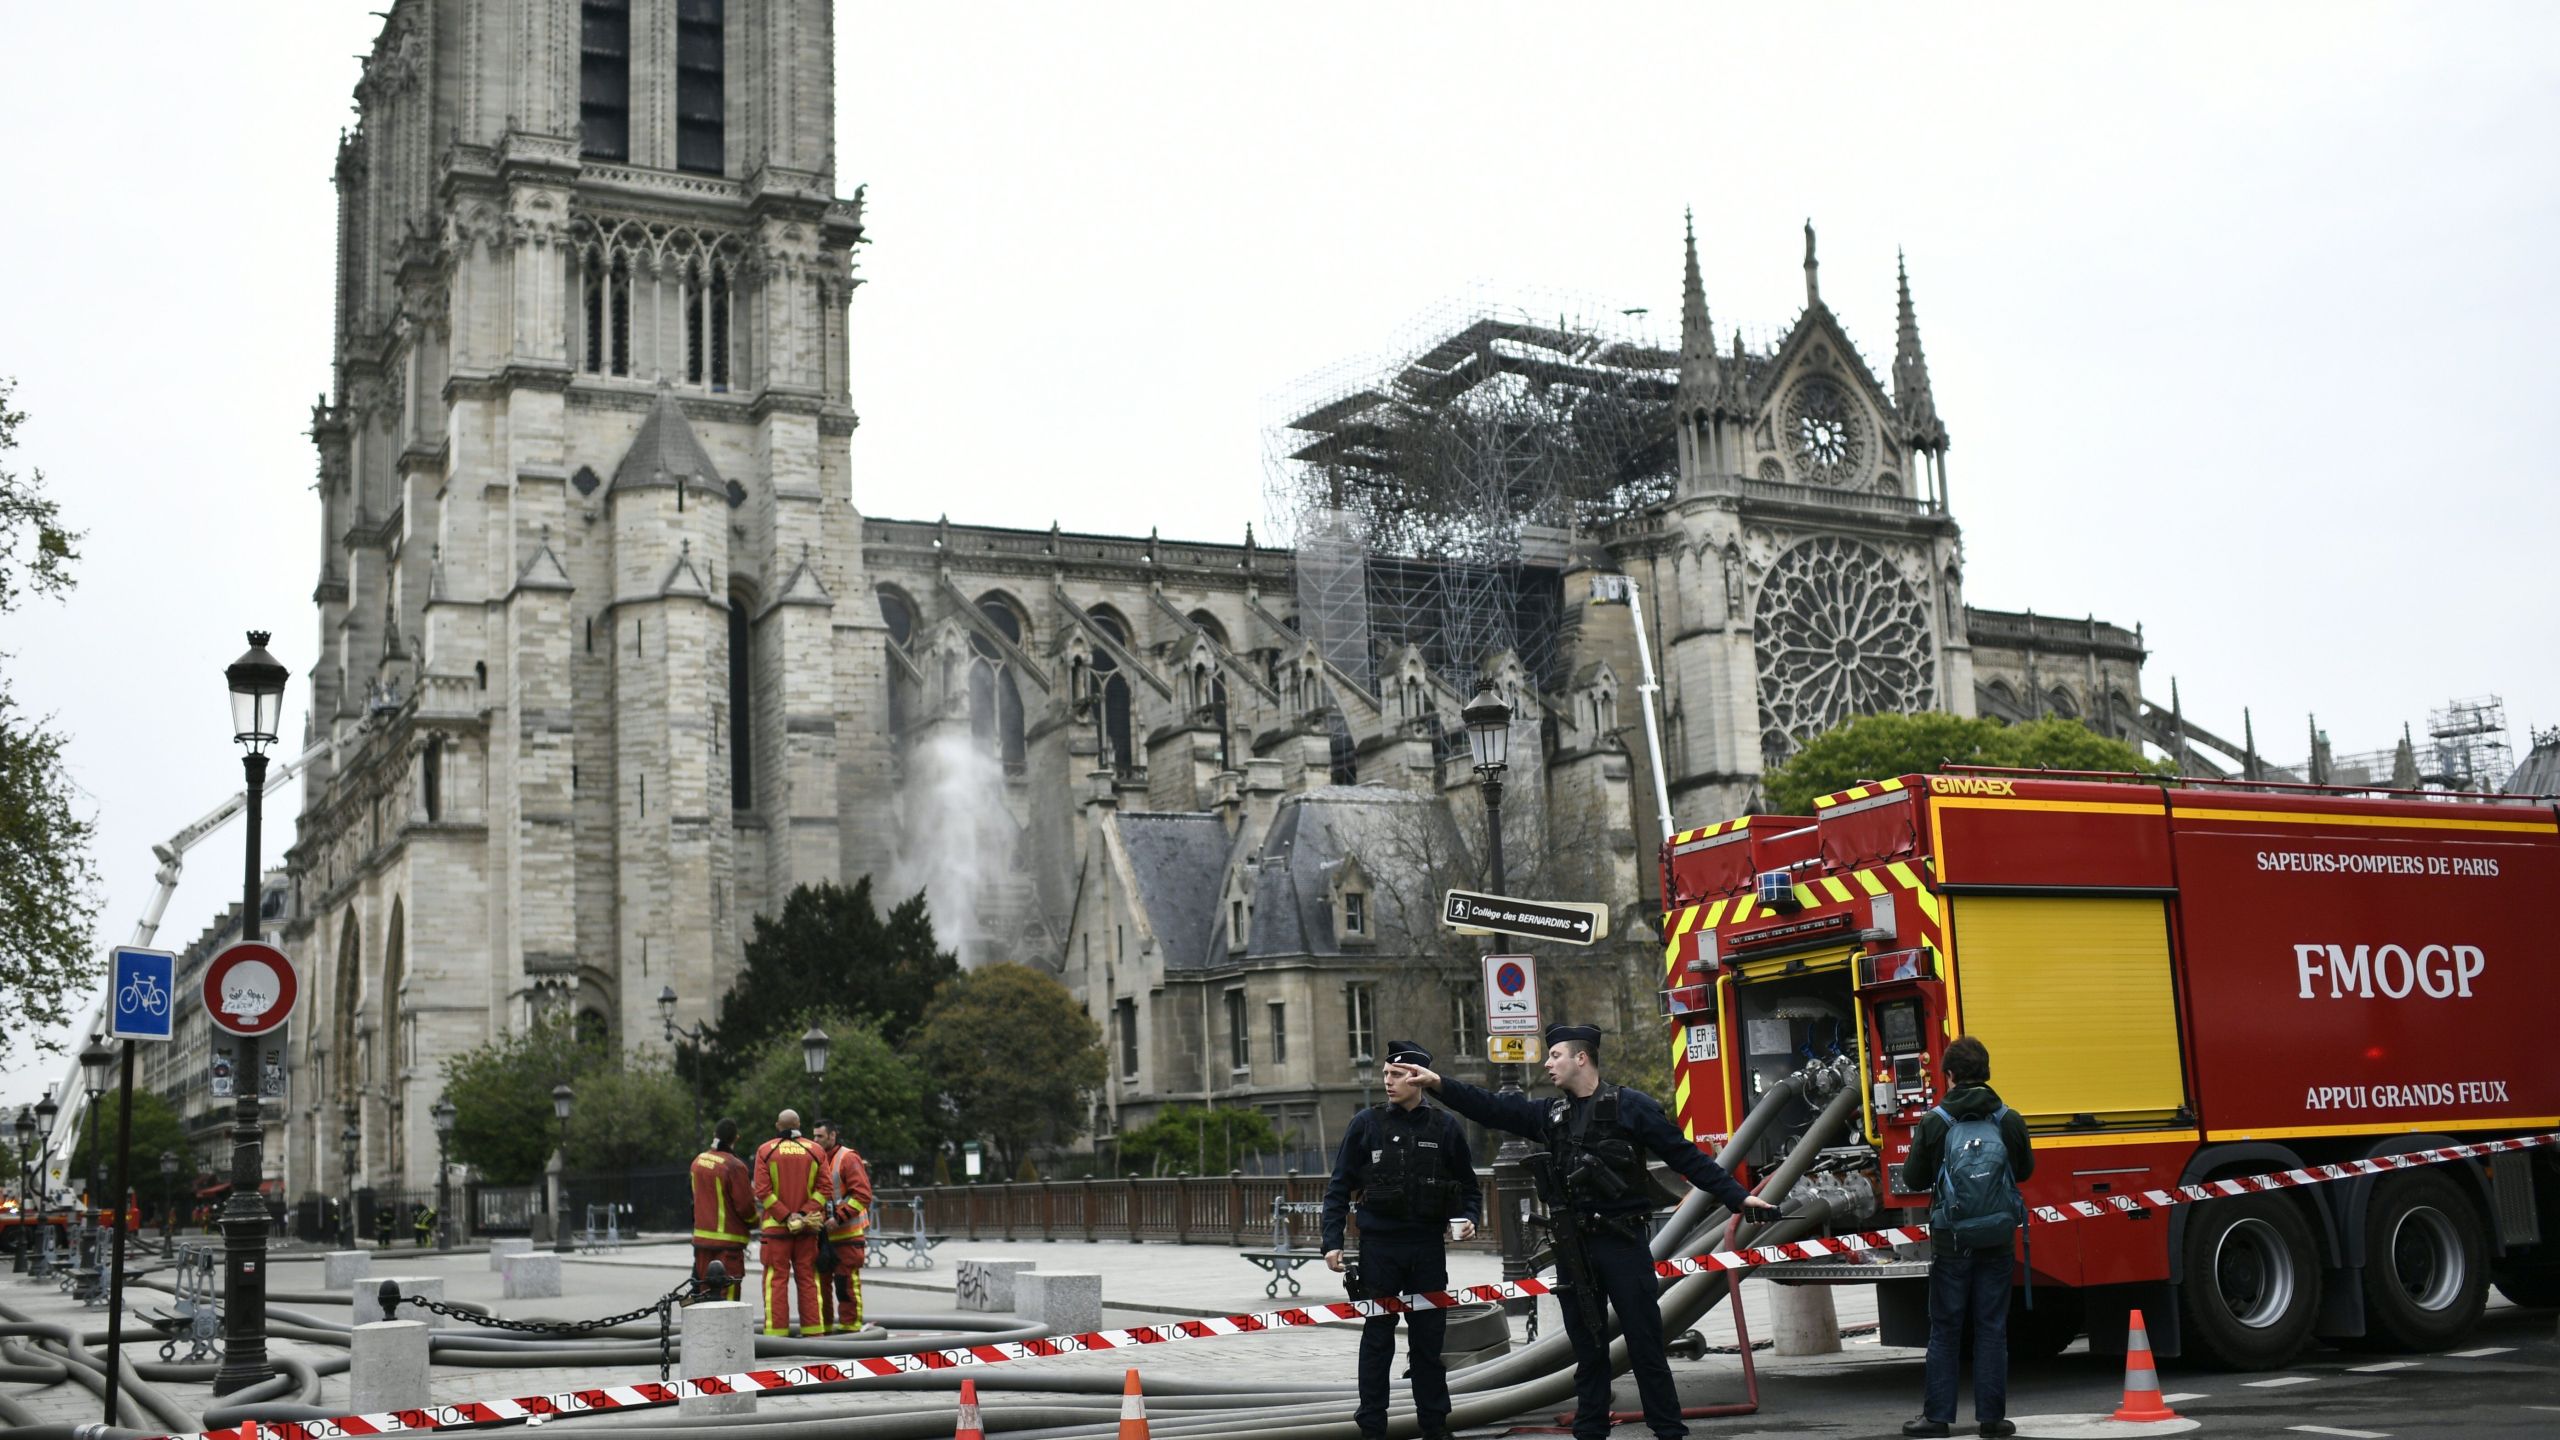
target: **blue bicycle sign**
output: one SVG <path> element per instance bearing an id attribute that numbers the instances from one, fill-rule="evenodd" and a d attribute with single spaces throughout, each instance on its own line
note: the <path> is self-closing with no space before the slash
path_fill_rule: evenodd
<path id="1" fill-rule="evenodd" d="M 167 952 L 122 946 L 113 953 L 110 982 L 112 999 L 110 1035 L 114 1038 L 168 1041 L 173 1035 L 174 954 Z"/>

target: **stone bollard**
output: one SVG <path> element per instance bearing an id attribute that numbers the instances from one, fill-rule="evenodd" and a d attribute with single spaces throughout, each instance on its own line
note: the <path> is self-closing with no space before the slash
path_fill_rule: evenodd
<path id="1" fill-rule="evenodd" d="M 1773 1351 L 1782 1357 L 1836 1353 L 1842 1350 L 1832 1286 L 1816 1284 L 1772 1284 L 1767 1287 L 1771 1295 L 1774 1318 Z"/>
<path id="2" fill-rule="evenodd" d="M 680 1361 L 679 1378 L 698 1378 L 734 1374 L 754 1367 L 755 1308 L 743 1301 L 701 1302 L 681 1310 Z M 754 1391 L 730 1395 L 689 1397 L 679 1401 L 680 1420 L 748 1413 L 756 1408 Z"/>
<path id="3" fill-rule="evenodd" d="M 325 1287 L 333 1292 L 370 1276 L 370 1251 L 331 1251 L 325 1257 Z"/>
<path id="4" fill-rule="evenodd" d="M 501 1298 L 510 1299 L 559 1297 L 562 1292 L 561 1256 L 552 1252 L 528 1252 L 505 1257 Z"/>
<path id="5" fill-rule="evenodd" d="M 351 1335 L 350 1409 L 358 1415 L 425 1407 L 429 1401 L 429 1326 L 418 1321 L 400 1320 L 357 1324 Z"/>
<path id="6" fill-rule="evenodd" d="M 955 1307 L 960 1310 L 1010 1314 L 1017 1310 L 1017 1276 L 1036 1269 L 1036 1262 L 1019 1260 L 963 1259 L 957 1262 L 955 1274 Z"/>
<path id="7" fill-rule="evenodd" d="M 1101 1329 L 1101 1276 L 1092 1272 L 1044 1272 L 1029 1270 L 1014 1275 L 1016 1304 L 1015 1312 L 1060 1334 L 1080 1334 Z"/>
<path id="8" fill-rule="evenodd" d="M 353 1324 L 358 1327 L 391 1319 L 383 1313 L 379 1296 L 381 1286 L 387 1281 L 396 1284 L 401 1297 L 420 1296 L 439 1301 L 444 1300 L 444 1281 L 442 1277 L 410 1276 L 369 1277 L 355 1282 L 350 1287 L 353 1298 Z M 419 1321 L 432 1327 L 445 1325 L 445 1317 L 404 1304 L 400 1308 L 399 1319 Z"/>
<path id="9" fill-rule="evenodd" d="M 509 1255 L 529 1253 L 533 1250 L 533 1242 L 527 1239 L 493 1239 L 488 1242 L 487 1261 L 489 1270 L 494 1273 L 504 1273 L 504 1259 Z"/>

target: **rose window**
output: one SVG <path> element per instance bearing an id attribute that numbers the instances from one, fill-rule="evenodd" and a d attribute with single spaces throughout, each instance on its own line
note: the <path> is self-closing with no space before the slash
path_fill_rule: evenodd
<path id="1" fill-rule="evenodd" d="M 1797 472 L 1810 483 L 1834 486 L 1852 484 L 1864 474 L 1867 451 L 1865 421 L 1858 405 L 1845 391 L 1828 379 L 1812 378 L 1800 383 L 1787 397 L 1783 421 Z"/>
<path id="2" fill-rule="evenodd" d="M 1920 597 L 1881 551 L 1839 536 L 1801 542 L 1781 555 L 1761 588 L 1755 632 L 1764 756 L 1775 765 L 1804 741 L 1860 713 L 1915 713 L 1935 704 L 1933 653 L 1927 611 Z"/>

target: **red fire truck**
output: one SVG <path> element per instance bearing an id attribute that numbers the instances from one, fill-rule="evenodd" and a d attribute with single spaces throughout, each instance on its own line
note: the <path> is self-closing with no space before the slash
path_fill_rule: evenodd
<path id="1" fill-rule="evenodd" d="M 1678 1116 L 1711 1149 L 1759 1102 L 1788 1106 L 1745 1157 L 1764 1168 L 1789 1150 L 1843 1083 L 1861 1088 L 1858 1134 L 1839 1137 L 1799 1189 L 1829 1200 L 1836 1232 L 1926 1221 L 1926 1197 L 1895 1188 L 1914 1126 L 1938 1099 L 1943 1045 L 1968 1032 L 1989 1046 L 1995 1090 L 2029 1121 L 2038 1158 L 2026 1200 L 2046 1206 L 2560 1127 L 2560 1072 L 2551 1026 L 2560 1009 L 2560 948 L 2543 929 L 2560 901 L 2560 810 L 2547 800 L 2361 795 L 2320 789 L 1963 770 L 1867 783 L 1817 801 L 1813 817 L 1752 816 L 1677 834 L 1664 845 L 1666 1012 L 1675 1029 Z M 2518 1303 L 2560 1303 L 2560 1150 L 2543 1149 L 2033 1228 L 2034 1308 L 2013 1311 L 2012 1348 L 2051 1353 L 2085 1330 L 2100 1351 L 2121 1350 L 2128 1307 L 2144 1308 L 2154 1349 L 2245 1369 L 2279 1366 L 2316 1338 L 2381 1348 L 2440 1348 L 2474 1324 L 2492 1282 Z M 1885 1343 L 1924 1343 L 1925 1266 L 1813 1268 L 1807 1279 L 1878 1280 Z"/>

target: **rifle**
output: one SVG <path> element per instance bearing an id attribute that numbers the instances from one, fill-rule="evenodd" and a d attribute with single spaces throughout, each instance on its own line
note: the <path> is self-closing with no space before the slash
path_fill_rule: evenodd
<path id="1" fill-rule="evenodd" d="M 1604 1351 L 1608 1343 L 1607 1319 L 1601 1291 L 1591 1270 L 1586 1245 L 1584 1218 L 1570 1204 L 1567 1188 L 1551 1152 L 1535 1149 L 1522 1162 L 1543 1213 L 1530 1221 L 1548 1232 L 1560 1288 L 1577 1311 L 1594 1340 Z"/>

